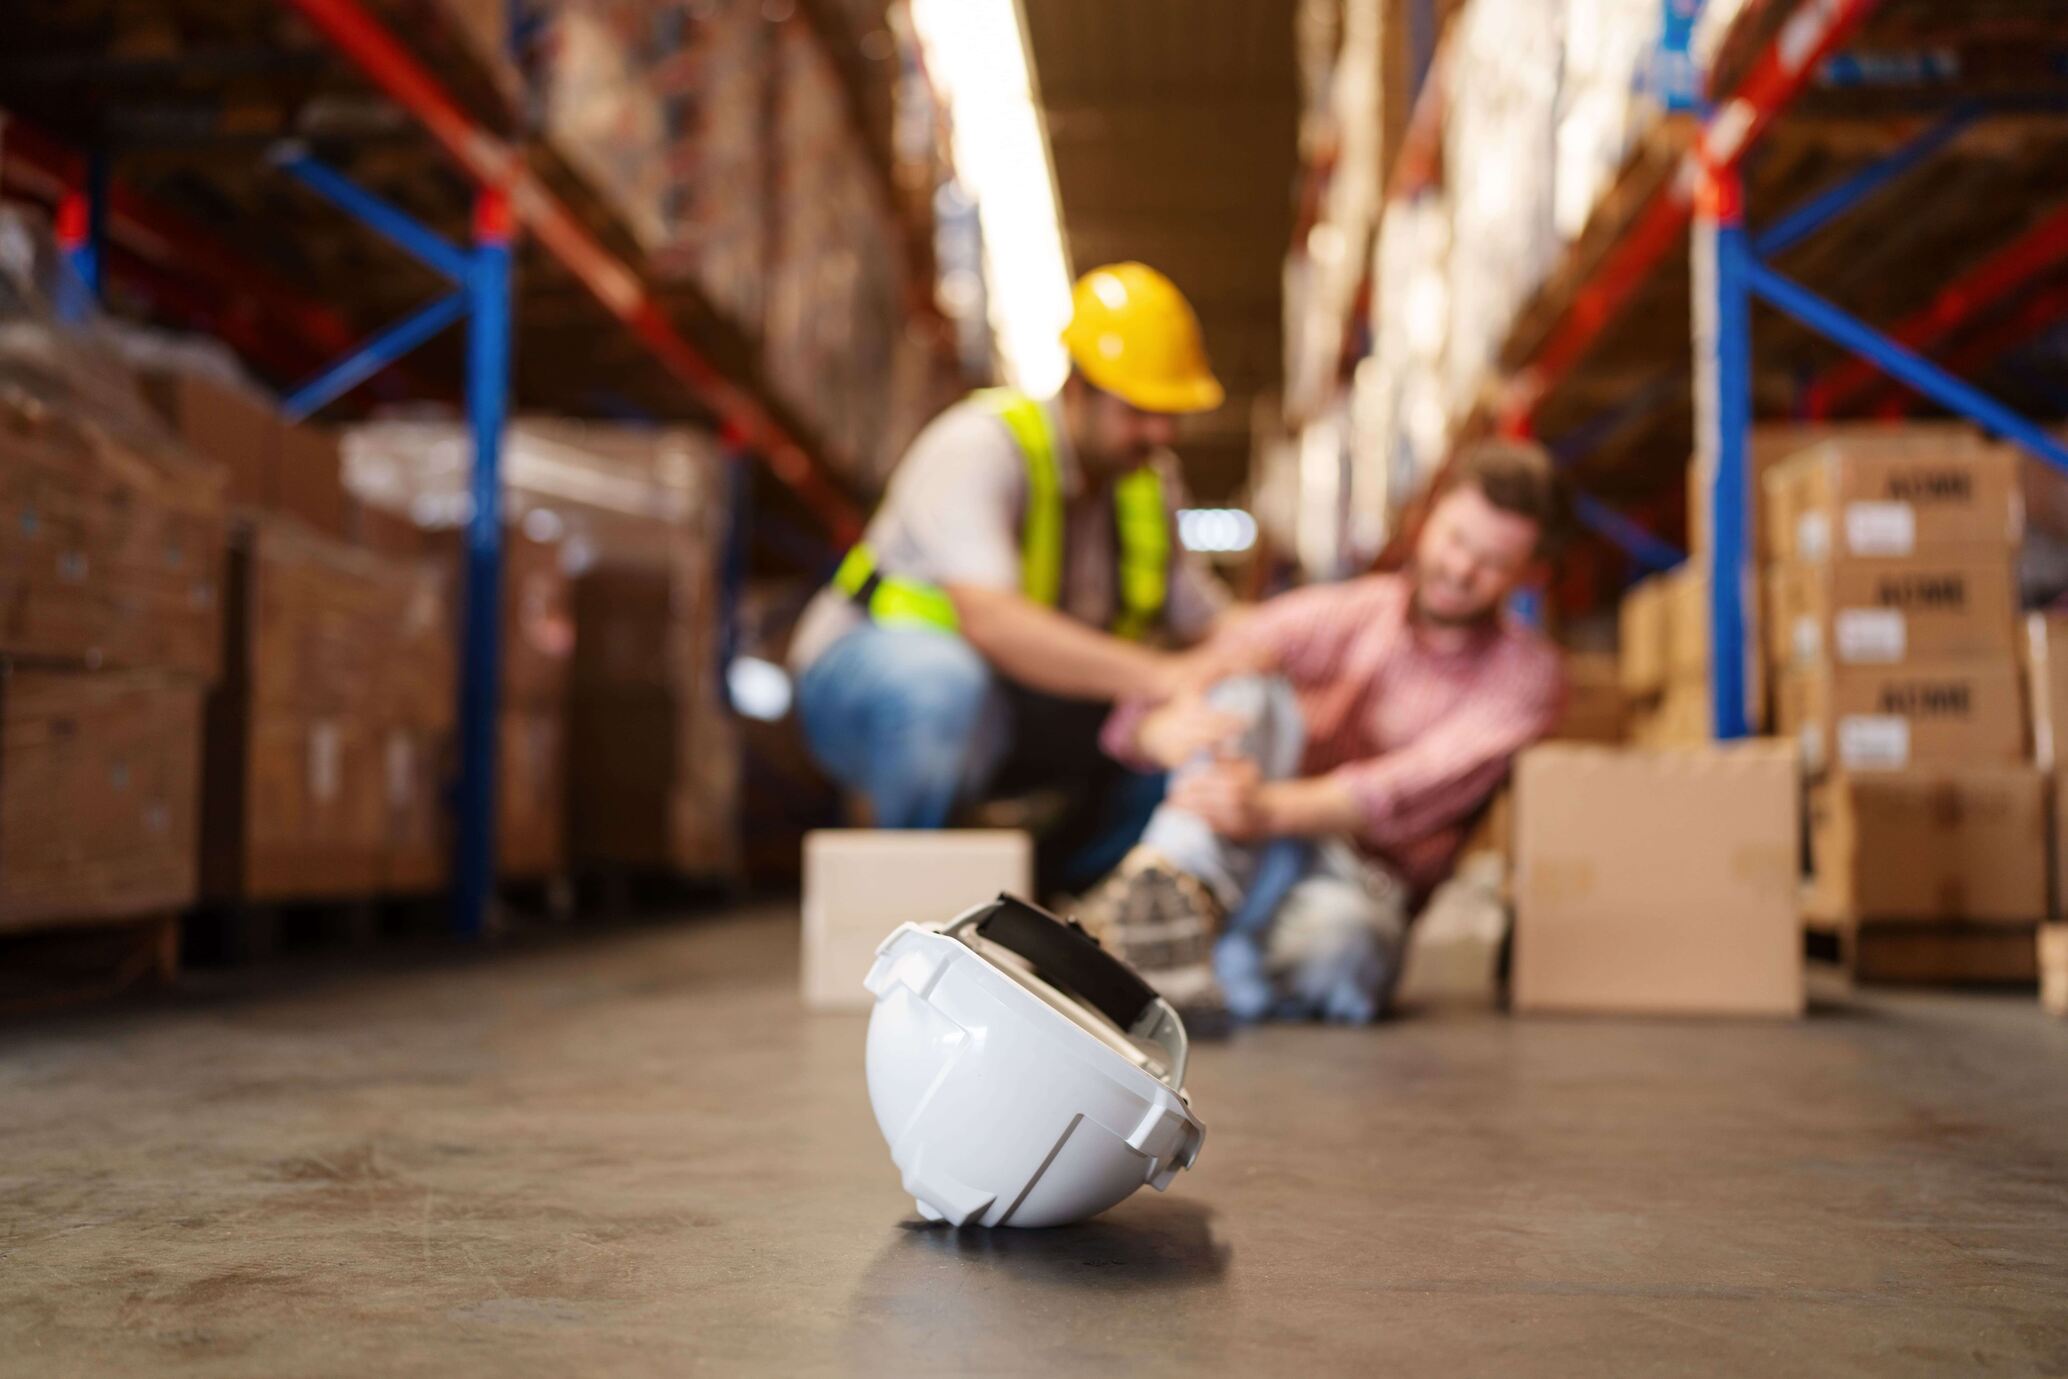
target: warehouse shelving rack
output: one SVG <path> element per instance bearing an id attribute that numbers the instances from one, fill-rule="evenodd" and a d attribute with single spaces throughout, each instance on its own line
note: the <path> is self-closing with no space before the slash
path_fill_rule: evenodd
<path id="1" fill-rule="evenodd" d="M 1518 314 L 1485 401 L 1458 429 L 1541 437 L 1564 466 L 1627 491 L 1660 476 L 1633 455 L 1677 429 L 1691 390 L 1697 477 L 1708 486 L 1712 529 L 1699 544 L 1709 567 L 1714 734 L 1728 740 L 1751 732 L 1752 558 L 1747 444 L 1756 402 L 1781 397 L 1800 420 L 1903 416 L 1914 394 L 2067 471 L 2068 446 L 1973 379 L 2068 318 L 2068 3 L 2010 0 L 1955 7 L 1905 0 L 1750 0 L 1725 38 L 1706 109 L 1691 117 L 1665 116 L 1641 143 L 1565 260 Z M 1388 188 L 1389 199 L 1413 195 L 1439 175 L 1447 54 L 1436 52 Z M 1668 568 L 1686 557 L 1603 497 L 1579 494 L 1579 517 L 1644 569 Z M 1944 284 L 1921 303 L 1889 305 L 1860 284 L 1854 260 L 1885 276 Z M 1752 346 L 1755 301 L 1800 330 L 1782 349 Z M 1981 171 L 1938 181 L 1960 145 L 1996 133 Z M 1794 207 L 1754 232 L 1746 222 L 1753 197 Z M 1808 376 L 1781 376 L 1759 365 L 1775 356 L 1818 359 Z M 1671 364 L 1671 337 L 1692 348 L 1692 370 Z M 1822 286 L 1827 277 L 1863 302 L 1850 311 Z M 1803 348 L 1812 336 L 1837 348 L 1828 360 Z M 1761 168 L 1755 160 L 1791 135 L 1793 145 Z M 2057 388 L 2042 404 L 2068 406 Z"/>
<path id="2" fill-rule="evenodd" d="M 203 31 L 222 37 L 221 51 L 139 60 L 124 50 L 79 51 L 78 13 L 41 0 L 10 18 L 10 56 L 0 64 L 0 162 L 8 189 L 55 204 L 60 238 L 83 284 L 99 293 L 117 277 L 171 313 L 202 324 L 242 354 L 307 370 L 286 396 L 286 411 L 305 417 L 371 380 L 388 395 L 463 394 L 474 448 L 465 569 L 453 925 L 463 936 L 483 933 L 491 900 L 501 547 L 500 440 L 509 407 L 516 331 L 551 327 L 557 361 L 536 374 L 542 403 L 575 413 L 620 410 L 712 422 L 734 455 L 758 457 L 839 546 L 859 532 L 859 505 L 825 449 L 763 383 L 748 340 L 693 290 L 648 276 L 629 233 L 551 150 L 523 137 L 512 101 L 433 7 L 418 0 L 177 0 Z M 149 92 L 150 118 L 174 127 L 162 140 L 200 158 L 202 188 L 229 212 L 277 204 L 275 186 L 292 182 L 333 210 L 321 263 L 344 267 L 306 282 L 266 267 L 217 225 L 123 185 L 118 152 L 93 137 L 125 114 L 117 103 L 132 87 Z M 284 79 L 302 83 L 316 96 L 361 103 L 377 92 L 381 111 L 321 137 L 325 158 L 300 143 L 250 135 L 220 117 L 225 94 Z M 882 141 L 869 126 L 853 63 L 834 61 L 892 216 L 899 211 Z M 375 262 L 395 270 L 394 248 L 422 272 L 399 291 L 441 290 L 403 311 L 349 269 Z M 401 362 L 463 319 L 469 328 L 462 356 Z M 901 218 L 893 237 L 914 273 L 931 263 L 922 229 Z M 824 41 L 835 19 L 818 0 L 804 14 Z M 626 400 L 622 375 L 636 375 L 640 396 Z M 147 122 L 142 115 L 122 126 L 134 138 Z M 38 54 L 64 54 L 39 71 Z"/>

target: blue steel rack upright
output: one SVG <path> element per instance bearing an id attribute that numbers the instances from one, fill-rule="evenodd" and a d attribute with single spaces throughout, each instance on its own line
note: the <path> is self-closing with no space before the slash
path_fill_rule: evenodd
<path id="1" fill-rule="evenodd" d="M 502 520 L 501 450 L 511 375 L 512 323 L 510 307 L 513 225 L 507 194 L 494 186 L 475 193 L 472 247 L 461 248 L 299 148 L 286 148 L 275 157 L 280 169 L 452 283 L 456 288 L 364 342 L 288 394 L 286 412 L 295 419 L 309 416 L 463 317 L 468 321 L 465 392 L 473 458 L 465 539 L 458 725 L 460 768 L 455 801 L 454 931 L 476 937 L 487 927 L 495 873 L 496 725 L 500 708 Z"/>

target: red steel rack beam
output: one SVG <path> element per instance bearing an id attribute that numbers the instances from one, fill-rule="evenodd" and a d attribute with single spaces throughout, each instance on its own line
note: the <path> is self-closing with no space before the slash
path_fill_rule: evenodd
<path id="1" fill-rule="evenodd" d="M 860 518 L 850 499 L 760 402 L 728 378 L 674 327 L 636 270 L 605 248 L 526 166 L 520 151 L 473 120 L 416 57 L 356 0 L 280 0 L 302 15 L 375 85 L 417 119 L 471 179 L 484 188 L 505 188 L 520 223 L 669 371 L 715 410 L 728 430 L 746 439 L 766 460 L 774 472 L 825 522 L 837 545 L 850 543 L 860 532 Z"/>
<path id="2" fill-rule="evenodd" d="M 1946 286 L 1927 307 L 1898 323 L 1888 334 L 1891 339 L 1913 351 L 1924 352 L 1948 338 L 1966 322 L 1999 305 L 2040 276 L 2058 268 L 2068 251 L 2068 205 L 2062 206 Z M 1867 360 L 1850 356 L 1838 362 L 1811 384 L 1804 397 L 1805 409 L 1812 420 L 1833 416 L 1873 386 L 1879 373 Z"/>
<path id="3" fill-rule="evenodd" d="M 1716 109 L 1682 168 L 1642 212 L 1593 277 L 1577 294 L 1532 364 L 1520 373 L 1499 411 L 1498 422 L 1503 432 L 1520 436 L 1531 432 L 1536 412 L 1550 392 L 1571 373 L 1679 241 L 1691 220 L 1698 173 L 1705 166 L 1726 172 L 1734 167 L 1814 77 L 1823 61 L 1845 44 L 1872 15 L 1882 0 L 1805 0 L 1770 42 L 1737 91 Z"/>

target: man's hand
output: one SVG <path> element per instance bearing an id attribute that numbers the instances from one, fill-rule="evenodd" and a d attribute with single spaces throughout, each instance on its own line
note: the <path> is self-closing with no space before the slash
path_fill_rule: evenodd
<path id="1" fill-rule="evenodd" d="M 1256 762 L 1238 758 L 1225 758 L 1205 768 L 1183 774 L 1174 781 L 1168 802 L 1201 818 L 1218 836 L 1233 841 L 1250 841 L 1266 835 L 1269 831 L 1262 807 L 1263 786 Z"/>
<path id="2" fill-rule="evenodd" d="M 1245 727 L 1242 717 L 1212 707 L 1204 698 L 1194 694 L 1171 700 L 1147 715 L 1136 734 L 1136 747 L 1146 758 L 1167 769 L 1174 768 L 1205 752 L 1214 752 L 1230 745 Z"/>
<path id="3" fill-rule="evenodd" d="M 1198 816 L 1222 838 L 1239 843 L 1270 837 L 1289 836 L 1317 837 L 1355 832 L 1363 823 L 1362 809 L 1353 795 L 1331 776 L 1264 782 L 1254 762 L 1226 758 L 1205 769 L 1181 774 L 1174 782 L 1168 802 Z"/>

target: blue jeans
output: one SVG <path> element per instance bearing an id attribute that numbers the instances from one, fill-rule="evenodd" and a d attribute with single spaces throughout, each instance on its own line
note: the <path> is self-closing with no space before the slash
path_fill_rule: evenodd
<path id="1" fill-rule="evenodd" d="M 1087 884 L 1118 863 L 1162 798 L 1163 777 L 1132 775 L 1099 757 L 1095 741 L 1054 741 L 1037 698 L 1009 688 L 976 650 L 960 637 L 923 629 L 870 626 L 858 627 L 832 644 L 807 668 L 797 684 L 797 708 L 807 746 L 821 767 L 838 782 L 868 798 L 877 826 L 889 829 L 929 829 L 947 827 L 958 807 L 982 800 L 1009 763 L 1054 764 L 1051 782 L 1088 785 L 1089 828 L 1057 867 L 1044 866 L 1048 883 L 1073 889 Z M 1015 743 L 1023 735 L 1041 740 Z"/>
<path id="2" fill-rule="evenodd" d="M 1384 868 L 1360 856 L 1342 839 L 1282 839 L 1246 845 L 1221 838 L 1197 816 L 1167 804 L 1155 812 L 1142 843 L 1213 889 L 1230 912 L 1226 931 L 1214 953 L 1215 970 L 1232 1014 L 1239 1019 L 1320 1019 L 1348 1023 L 1368 1023 L 1384 1011 L 1400 965 L 1407 920 L 1407 888 Z M 1304 749 L 1304 723 L 1291 686 L 1276 677 L 1244 677 L 1220 683 L 1207 696 L 1214 705 L 1243 719 L 1246 727 L 1236 747 L 1269 781 L 1296 777 Z M 1179 768 L 1179 774 L 1205 766 L 1204 760 Z"/>

